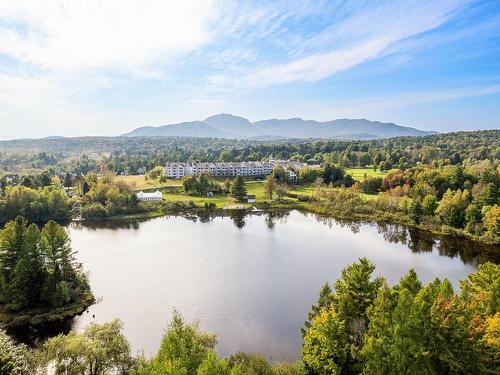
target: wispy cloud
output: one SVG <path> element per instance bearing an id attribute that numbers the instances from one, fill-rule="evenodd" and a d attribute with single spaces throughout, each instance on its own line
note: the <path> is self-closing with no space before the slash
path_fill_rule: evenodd
<path id="1" fill-rule="evenodd" d="M 215 86 L 228 85 L 241 88 L 262 88 L 290 82 L 316 82 L 380 56 L 391 47 L 393 52 L 399 48 L 397 44 L 441 26 L 461 7 L 467 4 L 468 0 L 445 0 L 438 2 L 409 1 L 373 2 L 374 6 L 369 6 L 362 9 L 355 7 L 356 13 L 350 13 L 351 9 L 334 9 L 342 14 L 342 19 L 313 34 L 294 38 L 283 52 L 289 56 L 299 56 L 285 63 L 262 63 L 260 67 L 235 74 L 216 74 L 211 77 L 211 81 Z M 292 17 L 291 13 L 286 16 Z"/>
<path id="2" fill-rule="evenodd" d="M 494 65 L 498 58 L 500 6 L 479 0 L 372 0 L 257 0 L 251 1 L 229 0 L 84 0 L 76 1 L 54 0 L 0 0 L 0 124 L 1 137 L 19 133 L 18 123 L 25 129 L 41 123 L 51 129 L 50 134 L 89 134 L 93 128 L 99 133 L 111 134 L 122 126 L 133 127 L 136 122 L 158 121 L 162 123 L 213 114 L 213 110 L 231 112 L 235 108 L 257 112 L 266 105 L 261 98 L 278 91 L 290 112 L 288 88 L 304 91 L 293 98 L 293 108 L 317 108 L 319 117 L 327 112 L 324 102 L 348 116 L 362 106 L 376 115 L 376 107 L 396 108 L 497 92 L 498 72 Z M 382 92 L 378 98 L 367 98 L 362 86 L 350 94 L 356 101 L 340 100 L 333 87 L 319 95 L 313 95 L 318 101 L 318 107 L 311 103 L 308 94 L 330 82 L 328 78 L 370 62 L 386 73 L 411 62 L 422 50 L 457 45 L 465 38 L 479 42 L 472 48 L 461 46 L 460 54 L 494 57 L 481 60 L 485 71 L 476 74 L 468 67 L 466 79 L 458 74 L 442 85 L 437 82 L 428 87 L 443 87 L 442 91 L 426 90 L 423 82 L 421 92 L 389 96 Z M 404 87 L 408 82 L 402 81 L 400 91 L 415 91 L 415 87 Z M 268 111 L 271 116 L 280 111 L 269 105 Z M 445 88 L 470 85 L 462 89 Z M 71 130 L 57 132 L 58 127 Z"/>
<path id="3" fill-rule="evenodd" d="M 385 111 L 407 107 L 421 104 L 447 101 L 475 97 L 497 94 L 500 94 L 500 84 L 490 84 L 492 85 L 473 86 L 469 86 L 450 89 L 440 89 L 421 91 L 407 92 L 400 93 L 396 95 L 380 95 L 376 97 L 363 97 L 355 100 L 337 101 L 334 103 L 330 103 L 331 108 L 344 113 L 352 113 L 360 109 L 367 113 L 375 111 Z"/>

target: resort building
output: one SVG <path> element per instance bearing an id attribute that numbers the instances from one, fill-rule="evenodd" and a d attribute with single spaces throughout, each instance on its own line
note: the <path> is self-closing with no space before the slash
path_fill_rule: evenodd
<path id="1" fill-rule="evenodd" d="M 243 162 L 218 162 L 214 163 L 210 162 L 200 163 L 167 163 L 165 166 L 165 174 L 167 178 L 179 179 L 185 176 L 205 174 L 218 177 L 253 176 L 265 176 L 271 174 L 274 167 L 278 165 L 287 170 L 291 171 L 290 175 L 294 175 L 296 179 L 296 172 L 304 166 L 302 162 L 281 160 L 271 160 L 268 162 L 253 161 Z"/>
<path id="2" fill-rule="evenodd" d="M 152 193 L 146 193 L 142 191 L 141 190 L 138 194 L 137 192 L 137 197 L 139 201 L 161 201 L 162 199 L 162 194 L 159 190 L 156 191 Z"/>

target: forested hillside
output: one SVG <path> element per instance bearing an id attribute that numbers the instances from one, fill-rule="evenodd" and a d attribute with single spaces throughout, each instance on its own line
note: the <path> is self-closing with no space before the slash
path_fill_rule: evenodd
<path id="1" fill-rule="evenodd" d="M 158 165 L 163 165 L 168 161 L 239 161 L 268 159 L 271 155 L 277 159 L 291 159 L 314 163 L 329 161 L 348 167 L 375 165 L 385 162 L 384 167 L 389 169 L 393 166 L 409 167 L 417 164 L 446 163 L 457 164 L 467 159 L 474 160 L 488 159 L 494 161 L 500 159 L 500 130 L 479 131 L 439 134 L 421 137 L 403 137 L 380 140 L 364 141 L 287 140 L 259 141 L 171 137 L 95 137 L 5 141 L 0 142 L 0 173 L 18 173 L 22 171 L 35 171 L 50 168 L 78 173 L 85 173 L 103 168 L 119 173 L 126 172 L 133 175 L 141 168 L 150 169 Z"/>

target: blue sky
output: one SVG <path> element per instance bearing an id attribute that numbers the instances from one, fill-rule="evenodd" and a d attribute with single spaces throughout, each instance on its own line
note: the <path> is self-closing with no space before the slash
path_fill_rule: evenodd
<path id="1" fill-rule="evenodd" d="M 429 1 L 256 1 L 240 2 L 228 0 L 139 1 L 123 0 L 90 1 L 26 0 L 0 0 L 0 139 L 57 135 L 118 135 L 139 126 L 164 124 L 199 119 L 221 112 L 237 114 L 253 120 L 296 117 L 308 119 L 365 118 L 396 123 L 428 130 L 449 131 L 475 129 L 500 128 L 500 1 L 449 0 Z"/>

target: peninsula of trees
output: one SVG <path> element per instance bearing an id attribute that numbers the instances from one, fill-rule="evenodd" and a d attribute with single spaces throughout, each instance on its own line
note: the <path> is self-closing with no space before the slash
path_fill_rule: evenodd
<path id="1" fill-rule="evenodd" d="M 76 262 L 69 238 L 64 228 L 53 221 L 47 222 L 41 230 L 35 223 L 29 224 L 23 217 L 19 217 L 7 223 L 0 231 L 0 324 L 15 325 L 35 324 L 48 320 L 54 320 L 78 314 L 94 302 L 86 277 L 83 272 L 80 265 Z"/>

